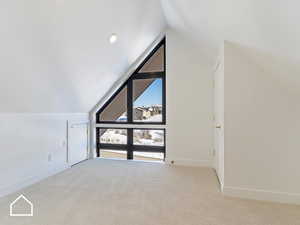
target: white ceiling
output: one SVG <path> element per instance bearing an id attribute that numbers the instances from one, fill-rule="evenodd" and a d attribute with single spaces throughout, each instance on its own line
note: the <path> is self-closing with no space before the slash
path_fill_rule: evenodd
<path id="1" fill-rule="evenodd" d="M 215 63 L 221 43 L 225 40 L 235 43 L 248 51 L 250 56 L 266 70 L 276 74 L 280 81 L 284 81 L 300 90 L 300 78 L 299 74 L 300 56 L 300 23 L 300 1 L 292 0 L 149 0 L 83 0 L 2 0 L 0 11 L 0 25 L 1 29 L 0 42 L 0 112 L 65 112 L 88 112 L 110 88 L 115 81 L 124 73 L 135 60 L 166 27 L 165 17 L 169 26 L 187 37 L 199 47 L 199 60 L 211 65 Z M 118 42 L 111 46 L 108 40 L 111 33 L 118 33 Z"/>
<path id="2" fill-rule="evenodd" d="M 41 112 L 52 113 L 88 112 L 108 90 L 112 85 L 129 67 L 166 27 L 159 0 L 128 0 L 124 1 L 114 0 L 2 0 L 0 11 L 0 25 L 1 29 L 0 42 L 0 112 L 32 112 L 37 113 Z M 109 44 L 109 35 L 115 32 L 118 36 L 118 40 L 114 45 Z"/>
<path id="3" fill-rule="evenodd" d="M 300 1 L 294 0 L 198 0 L 162 0 L 162 5 L 169 25 L 173 28 L 181 32 L 186 34 L 198 44 L 200 48 L 199 54 L 203 55 L 203 60 L 207 59 L 212 63 L 215 61 L 218 54 L 218 50 L 224 40 L 240 44 L 241 45 L 275 55 L 295 60 L 300 61 L 300 46 L 299 42 L 300 38 Z"/>

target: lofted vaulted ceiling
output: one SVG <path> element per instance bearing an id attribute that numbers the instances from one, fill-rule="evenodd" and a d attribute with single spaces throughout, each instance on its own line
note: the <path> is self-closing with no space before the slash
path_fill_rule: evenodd
<path id="1" fill-rule="evenodd" d="M 204 62 L 212 66 L 215 62 L 218 55 L 218 51 L 224 40 L 237 44 L 258 64 L 264 69 L 275 75 L 276 79 L 290 87 L 300 90 L 300 46 L 298 42 L 300 38 L 300 15 L 299 10 L 300 2 L 295 0 L 228 0 L 224 1 L 216 0 L 108 0 L 2 0 L 0 11 L 0 25 L 1 29 L 0 42 L 0 112 L 45 112 L 49 113 L 88 112 L 107 92 L 116 80 L 121 77 L 130 66 L 166 27 L 166 24 L 173 29 L 193 42 L 199 47 L 199 61 Z M 111 46 L 108 40 L 111 33 L 117 33 L 118 41 Z"/>
<path id="2" fill-rule="evenodd" d="M 0 42 L 0 112 L 31 113 L 53 113 L 88 112 L 107 91 L 112 85 L 131 65 L 165 28 L 166 24 L 159 0 L 128 0 L 124 1 L 114 0 L 2 0 L 0 10 L 0 25 L 1 29 Z M 115 32 L 118 36 L 118 41 L 111 45 L 108 38 Z"/>
<path id="3" fill-rule="evenodd" d="M 212 65 L 216 63 L 220 48 L 224 40 L 226 40 L 238 46 L 249 58 L 272 76 L 270 82 L 275 81 L 282 83 L 283 86 L 291 90 L 300 92 L 300 46 L 299 42 L 300 38 L 300 2 L 295 0 L 227 0 L 223 1 L 219 0 L 162 0 L 162 6 L 169 25 L 172 29 L 177 30 L 180 34 L 184 35 L 199 46 L 199 61 L 203 61 Z"/>
<path id="4" fill-rule="evenodd" d="M 175 29 L 190 36 L 202 49 L 200 53 L 211 61 L 215 59 L 222 41 L 226 40 L 250 47 L 259 49 L 263 51 L 297 60 L 300 60 L 300 56 L 299 52 L 300 48 L 299 42 L 300 38 L 300 14 L 299 12 L 300 2 L 295 0 L 228 0 L 224 1 L 216 0 L 162 0 L 162 5 L 167 19 L 170 26 Z"/>

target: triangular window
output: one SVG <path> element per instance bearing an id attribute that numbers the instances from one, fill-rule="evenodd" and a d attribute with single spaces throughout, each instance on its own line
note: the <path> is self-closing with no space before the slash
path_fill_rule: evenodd
<path id="1" fill-rule="evenodd" d="M 165 40 L 162 40 L 142 63 L 138 68 L 116 93 L 112 96 L 96 114 L 97 119 L 97 123 L 117 123 L 140 124 L 165 124 L 165 49 Z"/>
<path id="2" fill-rule="evenodd" d="M 97 156 L 108 158 L 115 157 L 123 159 L 152 160 L 164 160 L 165 156 L 165 129 L 160 126 L 166 124 L 166 103 L 165 50 L 165 39 L 163 39 L 146 58 L 129 78 L 113 95 L 101 108 L 96 115 L 97 127 L 96 131 L 97 141 Z M 153 125 L 152 128 L 146 126 L 150 124 Z M 139 127 L 135 127 L 138 123 Z"/>

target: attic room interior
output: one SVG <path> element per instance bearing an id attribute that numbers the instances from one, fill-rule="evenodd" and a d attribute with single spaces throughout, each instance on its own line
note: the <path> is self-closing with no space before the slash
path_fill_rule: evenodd
<path id="1" fill-rule="evenodd" d="M 207 0 L 129 0 L 125 1 L 115 0 L 43 0 L 2 0 L 0 11 L 1 23 L 0 50 L 0 225 L 100 225 L 300 225 L 300 135 L 300 92 L 300 25 L 299 2 L 291 0 L 229 0 L 225 1 Z"/>

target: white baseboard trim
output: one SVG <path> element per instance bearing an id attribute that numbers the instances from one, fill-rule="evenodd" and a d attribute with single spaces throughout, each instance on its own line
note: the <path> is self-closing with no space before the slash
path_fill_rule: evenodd
<path id="1" fill-rule="evenodd" d="M 16 192 L 31 185 L 40 181 L 48 177 L 52 176 L 65 170 L 71 167 L 69 165 L 65 165 L 60 167 L 51 169 L 45 172 L 43 172 L 35 176 L 25 178 L 20 181 L 16 183 L 0 187 L 0 197 Z"/>
<path id="2" fill-rule="evenodd" d="M 244 198 L 256 200 L 267 201 L 283 203 L 294 204 L 300 205 L 300 194 L 292 193 L 279 192 L 271 191 L 256 189 L 240 188 L 236 187 L 224 186 L 223 191 L 224 195 L 226 196 Z"/>
<path id="3" fill-rule="evenodd" d="M 212 168 L 212 160 L 198 160 L 182 159 L 172 159 L 166 158 L 165 161 L 167 164 L 174 165 L 186 166 L 197 167 L 207 167 Z M 173 164 L 172 162 L 173 160 Z"/>

